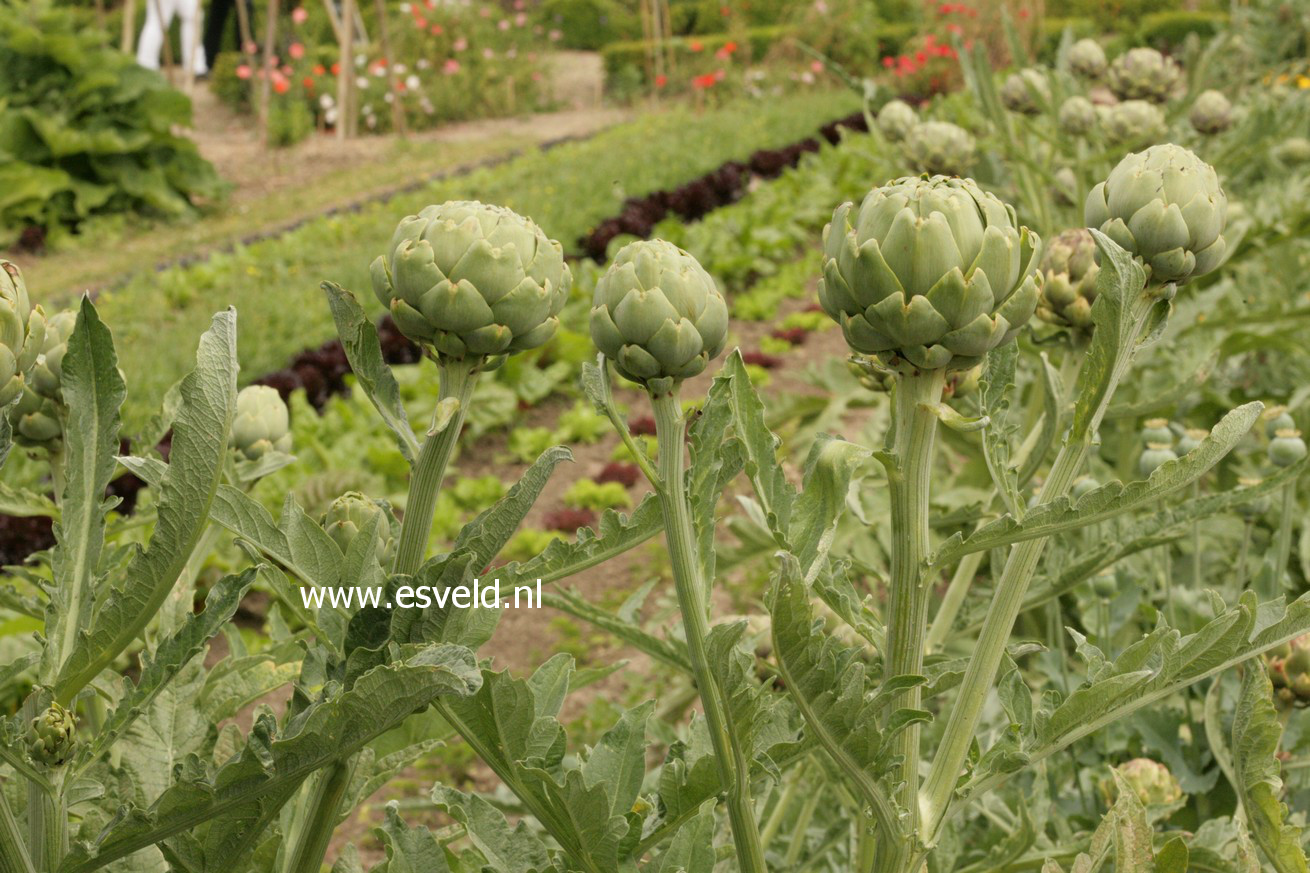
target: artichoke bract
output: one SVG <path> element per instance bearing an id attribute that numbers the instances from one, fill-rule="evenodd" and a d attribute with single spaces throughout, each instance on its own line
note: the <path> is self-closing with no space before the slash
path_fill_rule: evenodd
<path id="1" fill-rule="evenodd" d="M 1106 55 L 1101 45 L 1092 38 L 1084 38 L 1073 44 L 1068 53 L 1069 68 L 1074 74 L 1086 79 L 1096 79 L 1103 75 L 1106 71 L 1108 63 Z"/>
<path id="2" fill-rule="evenodd" d="M 1044 106 L 1050 103 L 1051 98 L 1050 87 L 1044 72 L 1035 68 L 1026 68 L 1008 75 L 999 91 L 1000 100 L 1007 110 L 1021 114 L 1034 115 L 1040 112 Z"/>
<path id="3" fill-rule="evenodd" d="M 1058 122 L 1062 131 L 1075 136 L 1080 136 L 1086 133 L 1096 125 L 1097 119 L 1096 108 L 1089 99 L 1080 95 L 1075 95 L 1068 98 L 1062 103 L 1058 112 Z"/>
<path id="4" fill-rule="evenodd" d="M 62 392 L 62 361 L 67 349 L 67 343 L 76 325 L 76 313 L 70 310 L 56 313 L 44 322 L 43 336 L 39 350 L 17 403 L 10 409 L 9 414 L 16 441 L 28 448 L 55 448 L 62 435 L 62 425 L 65 415 Z"/>
<path id="5" fill-rule="evenodd" d="M 348 552 L 351 544 L 364 528 L 375 518 L 379 519 L 376 537 L 376 557 L 382 566 L 389 567 L 394 557 L 396 542 L 391 525 L 391 518 L 382 506 L 361 493 L 352 491 L 344 494 L 334 500 L 329 507 L 322 522 L 322 526 L 344 554 Z"/>
<path id="6" fill-rule="evenodd" d="M 596 286 L 590 317 L 590 333 L 597 348 L 613 362 L 620 375 L 649 387 L 654 380 L 670 379 L 677 381 L 699 374 L 723 349 L 727 339 L 728 312 L 726 303 L 715 282 L 693 256 L 663 239 L 633 242 L 621 249 Z"/>
<path id="7" fill-rule="evenodd" d="M 449 360 L 492 357 L 539 347 L 554 335 L 573 280 L 559 243 L 549 239 L 535 223 L 505 208 L 466 201 L 453 201 L 428 207 L 400 221 L 386 254 L 376 259 L 371 266 L 372 285 L 379 300 L 388 307 L 400 330 L 409 338 Z"/>
<path id="8" fill-rule="evenodd" d="M 1214 134 L 1219 133 L 1231 127 L 1233 120 L 1233 106 L 1225 95 L 1215 90 L 1206 90 L 1197 97 L 1189 113 L 1189 120 L 1195 130 L 1203 134 Z"/>
<path id="9" fill-rule="evenodd" d="M 233 421 L 230 439 L 231 447 L 247 460 L 255 461 L 272 451 L 289 453 L 292 443 L 288 409 L 276 389 L 268 386 L 254 385 L 242 389 L 237 396 L 235 416 Z"/>
<path id="10" fill-rule="evenodd" d="M 1018 224 L 1013 209 L 968 179 L 906 177 L 869 192 L 857 212 L 850 202 L 839 207 L 824 233 L 824 268 L 818 291 L 823 310 L 841 326 L 847 342 L 854 351 L 875 356 L 888 368 L 967 369 L 977 364 L 986 352 L 1013 337 L 1032 315 L 1038 301 L 1040 279 L 1036 274 L 1040 238 Z"/>
<path id="11" fill-rule="evenodd" d="M 1182 73 L 1176 62 L 1153 48 L 1140 47 L 1131 49 L 1116 59 L 1109 67 L 1107 80 L 1110 87 L 1120 98 L 1146 100 L 1161 104 L 1176 95 L 1181 85 Z"/>
<path id="12" fill-rule="evenodd" d="M 6 260 L 0 258 L 0 407 L 8 406 L 23 392 L 26 376 L 36 362 L 44 343 L 45 321 L 41 307 L 32 308 L 22 275 L 17 266 Z"/>
<path id="13" fill-rule="evenodd" d="M 53 767 L 60 766 L 69 760 L 75 748 L 76 715 L 56 702 L 51 702 L 48 708 L 29 723 L 26 737 L 27 751 L 32 761 L 42 766 Z"/>
<path id="14" fill-rule="evenodd" d="M 1129 100 L 1104 108 L 1100 115 L 1101 127 L 1108 139 L 1114 144 L 1152 144 L 1162 139 L 1167 134 L 1167 124 L 1164 114 L 1158 106 L 1143 100 Z"/>
<path id="15" fill-rule="evenodd" d="M 876 121 L 878 128 L 887 139 L 894 142 L 902 141 L 908 133 L 918 122 L 917 113 L 910 105 L 901 100 L 893 99 L 884 105 L 877 114 Z"/>
<path id="16" fill-rule="evenodd" d="M 1091 308 L 1096 298 L 1096 285 L 1099 269 L 1096 260 L 1096 244 L 1090 232 L 1085 229 L 1062 231 L 1046 244 L 1040 267 L 1044 278 L 1036 313 L 1039 318 L 1049 323 L 1090 334 L 1093 325 Z"/>
<path id="17" fill-rule="evenodd" d="M 1098 229 L 1145 264 L 1150 282 L 1180 284 L 1214 270 L 1223 259 L 1227 245 L 1223 236 L 1227 212 L 1227 200 L 1214 169 L 1182 146 L 1165 143 L 1125 157 L 1103 182 L 1097 184 L 1088 195 L 1084 215 L 1087 226 Z"/>
<path id="18" fill-rule="evenodd" d="M 1183 793 L 1177 780 L 1165 765 L 1147 758 L 1135 758 L 1115 768 L 1138 796 L 1139 800 L 1146 806 L 1156 806 L 1173 804 L 1182 799 Z"/>
<path id="19" fill-rule="evenodd" d="M 909 131 L 903 143 L 906 154 L 915 167 L 925 173 L 953 176 L 965 175 L 975 160 L 975 140 L 966 130 L 950 122 L 931 121 L 918 124 Z"/>

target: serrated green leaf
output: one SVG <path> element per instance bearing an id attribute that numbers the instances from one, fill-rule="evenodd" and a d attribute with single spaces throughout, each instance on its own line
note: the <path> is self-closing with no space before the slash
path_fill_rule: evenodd
<path id="1" fill-rule="evenodd" d="M 530 873 L 548 870 L 551 865 L 547 849 L 538 837 L 530 832 L 525 822 L 521 821 L 512 827 L 501 812 L 484 799 L 474 794 L 467 794 L 439 784 L 433 787 L 432 799 L 435 804 L 463 826 L 470 841 L 486 861 L 485 870 L 497 873 Z"/>

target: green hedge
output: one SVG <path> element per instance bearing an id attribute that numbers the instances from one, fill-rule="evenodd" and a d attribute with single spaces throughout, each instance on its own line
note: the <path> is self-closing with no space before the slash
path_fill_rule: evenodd
<path id="1" fill-rule="evenodd" d="M 1141 21 L 1137 35 L 1138 40 L 1144 44 L 1163 49 L 1179 46 L 1189 35 L 1194 34 L 1203 39 L 1212 37 L 1229 24 L 1229 16 L 1222 12 L 1188 11 L 1177 10 L 1146 15 Z"/>
<path id="2" fill-rule="evenodd" d="M 563 35 L 562 45 L 567 48 L 581 50 L 596 50 L 620 40 L 629 40 L 640 35 L 641 26 L 637 16 L 615 0 L 545 0 L 540 7 L 539 14 L 547 27 L 559 29 Z"/>

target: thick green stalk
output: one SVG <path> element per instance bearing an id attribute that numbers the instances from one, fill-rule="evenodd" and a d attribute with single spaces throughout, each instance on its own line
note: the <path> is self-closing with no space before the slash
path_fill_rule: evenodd
<path id="1" fill-rule="evenodd" d="M 726 796 L 726 803 L 741 873 L 767 873 L 751 795 L 749 763 L 737 740 L 721 686 L 709 662 L 706 641 L 709 634 L 707 599 L 708 585 L 702 576 L 685 483 L 685 425 L 677 391 L 652 395 L 658 448 L 659 493 L 665 522 L 665 531 L 688 650 Z"/>
<path id="2" fill-rule="evenodd" d="M 301 829 L 286 868 L 286 873 L 319 873 L 337 822 L 342 801 L 351 781 L 353 766 L 349 761 L 339 761 L 319 773 L 308 799 L 307 809 L 308 815 L 301 823 Z"/>
<path id="3" fill-rule="evenodd" d="M 1275 551 L 1276 562 L 1272 582 L 1273 590 L 1267 593 L 1271 597 L 1277 597 L 1285 593 L 1285 577 L 1290 557 L 1294 518 L 1296 511 L 1295 493 L 1296 489 L 1296 481 L 1290 481 L 1282 488 L 1282 499 Z"/>
<path id="4" fill-rule="evenodd" d="M 1191 525 L 1191 547 L 1190 565 L 1191 591 L 1200 591 L 1202 587 L 1203 575 L 1201 560 L 1202 545 L 1199 521 L 1194 520 Z M 1193 483 L 1191 496 L 1194 501 L 1200 498 L 1200 479 L 1197 482 Z"/>
<path id="5" fill-rule="evenodd" d="M 35 873 L 35 869 L 18 825 L 3 792 L 3 786 L 0 786 L 0 873 Z"/>
<path id="6" fill-rule="evenodd" d="M 929 503 L 937 419 L 931 408 L 940 403 L 946 371 L 938 370 L 900 374 L 893 389 L 893 450 L 896 460 L 888 475 L 891 510 L 892 547 L 887 629 L 887 677 L 922 674 L 927 630 L 927 614 L 931 591 L 924 572 L 929 546 Z M 894 752 L 901 757 L 897 800 L 910 816 L 909 834 L 917 834 L 920 745 L 919 725 L 915 723 L 898 735 Z M 899 693 L 887 709 L 889 716 L 900 709 L 921 709 L 921 689 L 917 686 Z M 886 852 L 900 853 L 891 839 L 880 840 L 880 857 Z M 899 869 L 885 866 L 880 859 L 879 870 Z"/>
<path id="7" fill-rule="evenodd" d="M 424 561 L 440 487 L 463 425 L 476 381 L 477 369 L 465 363 L 444 361 L 439 364 L 440 376 L 439 403 L 453 399 L 458 404 L 442 430 L 427 437 L 412 468 L 410 484 L 393 571 L 398 574 L 412 575 Z"/>
<path id="8" fill-rule="evenodd" d="M 46 774 L 49 780 L 44 784 L 27 781 L 27 816 L 28 836 L 27 843 L 33 865 L 39 873 L 56 870 L 67 851 L 66 814 L 62 793 L 63 783 L 63 768 L 51 768 Z M 33 693 L 26 700 L 21 710 L 21 725 L 28 725 L 39 715 L 42 709 L 40 695 Z"/>

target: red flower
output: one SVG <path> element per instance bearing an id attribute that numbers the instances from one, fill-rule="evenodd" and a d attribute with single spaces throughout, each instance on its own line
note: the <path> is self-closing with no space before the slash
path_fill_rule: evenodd
<path id="1" fill-rule="evenodd" d="M 414 24 L 416 28 L 421 30 L 427 28 L 428 24 L 426 19 L 420 15 L 415 15 L 413 18 Z"/>
<path id="2" fill-rule="evenodd" d="M 701 52 L 704 48 L 703 44 L 698 40 L 694 40 L 690 42 L 688 47 L 691 52 L 696 53 Z"/>
<path id="3" fill-rule="evenodd" d="M 890 68 L 894 66 L 895 62 L 894 58 L 890 56 L 884 56 L 881 61 L 883 66 L 886 68 Z"/>
<path id="4" fill-rule="evenodd" d="M 1028 19 L 1030 12 L 1026 9 L 1019 9 L 1018 15 L 1020 19 Z"/>
<path id="5" fill-rule="evenodd" d="M 330 67 L 332 75 L 340 75 L 340 63 L 334 62 Z"/>
<path id="6" fill-rule="evenodd" d="M 444 28 L 439 24 L 434 24 L 430 29 L 430 33 L 435 36 L 436 35 L 440 35 L 444 32 Z"/>
<path id="7" fill-rule="evenodd" d="M 287 93 L 290 87 L 289 83 L 285 78 L 278 77 L 273 80 L 272 85 L 275 92 L 279 94 L 283 94 Z"/>
<path id="8" fill-rule="evenodd" d="M 311 76 L 307 76 L 303 78 L 302 83 L 303 87 L 307 90 L 313 90 L 314 86 L 314 80 Z"/>
<path id="9" fill-rule="evenodd" d="M 916 52 L 915 57 L 916 62 L 920 65 L 924 64 L 927 60 L 927 55 L 923 50 Z"/>
<path id="10" fill-rule="evenodd" d="M 667 84 L 667 76 L 663 74 L 658 74 L 655 78 L 655 84 L 657 88 L 664 88 Z"/>
<path id="11" fill-rule="evenodd" d="M 699 90 L 711 87 L 719 80 L 715 73 L 709 73 L 697 76 L 692 79 L 692 87 Z"/>
<path id="12" fill-rule="evenodd" d="M 288 48 L 288 52 L 292 59 L 302 59 L 306 51 L 304 45 L 298 42 L 294 42 Z"/>
<path id="13" fill-rule="evenodd" d="M 252 69 L 249 65 L 241 64 L 236 67 L 235 74 L 239 79 L 246 80 L 250 79 L 252 75 Z"/>
<path id="14" fill-rule="evenodd" d="M 313 68 L 313 74 L 317 76 L 323 76 L 326 72 L 326 68 L 320 64 L 316 64 Z"/>

